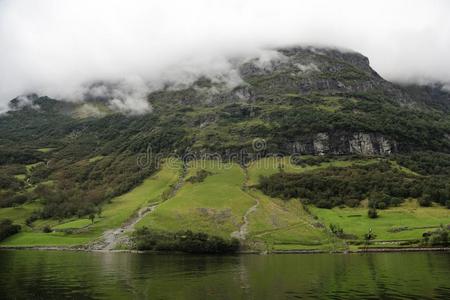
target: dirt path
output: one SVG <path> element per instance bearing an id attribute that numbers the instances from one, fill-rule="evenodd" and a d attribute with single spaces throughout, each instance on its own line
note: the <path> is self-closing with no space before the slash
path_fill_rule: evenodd
<path id="1" fill-rule="evenodd" d="M 262 237 L 268 234 L 270 234 L 278 231 L 295 228 L 301 226 L 308 225 L 308 223 L 304 221 L 300 221 L 300 222 L 292 224 L 287 226 L 274 228 L 275 229 L 271 229 L 263 231 L 262 231 L 254 235 L 255 238 Z"/>
<path id="2" fill-rule="evenodd" d="M 236 231 L 232 232 L 230 236 L 233 238 L 236 238 L 241 240 L 245 240 L 248 233 L 249 219 L 248 220 L 249 215 L 255 211 L 257 211 L 256 210 L 260 204 L 260 200 L 257 198 L 251 195 L 247 190 L 248 190 L 248 186 L 249 176 L 247 168 L 245 166 L 241 165 L 241 167 L 243 170 L 245 174 L 245 181 L 242 188 L 245 193 L 254 199 L 256 203 L 248 209 L 245 213 L 243 217 L 243 223 L 240 227 L 238 231 Z"/>
<path id="3" fill-rule="evenodd" d="M 134 230 L 134 226 L 148 214 L 158 207 L 162 202 L 158 202 L 146 207 L 141 208 L 136 214 L 123 225 L 119 228 L 106 231 L 99 240 L 93 243 L 89 248 L 93 250 L 100 250 L 109 251 L 115 249 L 118 245 L 123 244 L 128 245 L 130 242 L 128 234 Z"/>
<path id="4" fill-rule="evenodd" d="M 259 205 L 260 204 L 259 199 L 255 198 L 256 204 L 249 208 L 246 212 L 243 217 L 243 224 L 241 225 L 239 230 L 231 233 L 231 237 L 233 237 L 241 240 L 245 240 L 248 233 L 248 229 L 249 223 L 248 216 L 255 211 Z"/>
<path id="5" fill-rule="evenodd" d="M 177 182 L 174 186 L 170 188 L 167 198 L 159 202 L 150 204 L 150 205 L 142 208 L 128 220 L 120 227 L 118 228 L 105 231 L 101 237 L 92 243 L 88 246 L 89 250 L 100 251 L 109 251 L 114 250 L 117 246 L 121 245 L 125 245 L 129 246 L 131 242 L 128 234 L 134 230 L 134 226 L 146 216 L 152 212 L 160 205 L 165 201 L 173 197 L 182 186 L 183 185 L 185 176 L 187 172 L 187 170 L 184 166 L 182 172 Z"/>

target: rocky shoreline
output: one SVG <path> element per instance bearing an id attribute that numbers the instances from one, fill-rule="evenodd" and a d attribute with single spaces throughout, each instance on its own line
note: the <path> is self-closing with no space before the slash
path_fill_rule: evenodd
<path id="1" fill-rule="evenodd" d="M 241 251 L 235 254 L 256 254 L 260 255 L 275 254 L 322 254 L 326 253 L 335 254 L 381 253 L 406 252 L 450 252 L 450 247 L 412 247 L 408 248 L 374 248 L 340 251 L 310 250 L 276 250 L 269 252 L 247 251 Z M 0 250 L 26 250 L 49 251 L 69 251 L 82 252 L 105 253 L 133 253 L 142 254 L 147 253 L 164 254 L 182 253 L 180 252 L 152 251 L 144 251 L 127 249 L 121 250 L 103 250 L 75 247 L 64 247 L 52 246 L 54 247 L 47 246 L 43 247 L 35 246 L 1 246 Z"/>

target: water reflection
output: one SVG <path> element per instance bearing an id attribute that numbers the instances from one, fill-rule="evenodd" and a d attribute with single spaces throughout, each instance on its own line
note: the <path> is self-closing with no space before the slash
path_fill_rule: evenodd
<path id="1" fill-rule="evenodd" d="M 0 299 L 216 299 L 276 299 L 321 298 L 347 299 L 396 298 L 450 299 L 450 255 L 443 253 L 421 253 L 353 255 L 276 255 L 206 256 L 68 252 L 36 251 L 0 251 Z"/>

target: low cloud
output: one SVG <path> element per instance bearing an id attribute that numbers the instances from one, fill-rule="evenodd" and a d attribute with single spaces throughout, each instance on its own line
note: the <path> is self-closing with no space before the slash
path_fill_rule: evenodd
<path id="1" fill-rule="evenodd" d="M 9 100 L 19 95 L 35 92 L 43 95 L 76 101 L 86 96 L 109 97 L 111 109 L 132 113 L 152 111 L 145 100 L 147 92 L 160 88 L 168 81 L 179 87 L 194 81 L 201 75 L 224 81 L 233 86 L 241 81 L 228 57 L 258 57 L 258 62 L 265 68 L 281 57 L 265 49 L 293 44 L 341 47 L 358 51 L 369 57 L 371 64 L 381 75 L 390 80 L 410 82 L 438 81 L 450 83 L 450 2 L 445 0 L 399 0 L 395 1 L 325 0 L 287 0 L 283 1 L 261 0 L 197 0 L 191 1 L 173 0 L 140 1 L 136 0 L 0 0 L 0 111 L 5 109 Z"/>

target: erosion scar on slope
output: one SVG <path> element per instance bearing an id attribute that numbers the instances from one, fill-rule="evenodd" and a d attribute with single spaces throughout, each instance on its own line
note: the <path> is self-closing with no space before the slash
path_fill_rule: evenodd
<path id="1" fill-rule="evenodd" d="M 165 201 L 173 197 L 182 186 L 187 172 L 186 166 L 183 166 L 182 172 L 177 182 L 174 186 L 170 188 L 167 198 L 161 201 L 142 208 L 132 217 L 119 228 L 109 230 L 103 233 L 103 235 L 97 240 L 92 243 L 89 247 L 90 250 L 105 251 L 109 251 L 115 249 L 118 245 L 123 244 L 129 244 L 130 242 L 129 236 L 126 234 L 133 231 L 136 224 L 140 221 L 147 215 L 152 212 L 160 205 Z"/>
<path id="2" fill-rule="evenodd" d="M 256 210 L 260 203 L 259 199 L 252 196 L 248 193 L 245 191 L 249 188 L 248 187 L 249 176 L 247 168 L 243 165 L 240 166 L 243 170 L 245 174 L 245 181 L 242 188 L 247 194 L 253 198 L 254 198 L 256 203 L 247 210 L 243 217 L 243 223 L 240 227 L 238 231 L 236 231 L 232 232 L 230 236 L 241 240 L 245 240 L 248 233 L 248 229 L 249 223 L 248 216 Z"/>
<path id="3" fill-rule="evenodd" d="M 245 240 L 248 233 L 248 229 L 249 223 L 248 216 L 256 210 L 260 203 L 259 199 L 255 198 L 256 204 L 255 204 L 247 210 L 243 217 L 243 224 L 241 225 L 239 230 L 231 233 L 231 237 L 237 238 L 241 240 Z"/>

